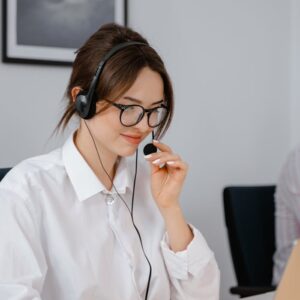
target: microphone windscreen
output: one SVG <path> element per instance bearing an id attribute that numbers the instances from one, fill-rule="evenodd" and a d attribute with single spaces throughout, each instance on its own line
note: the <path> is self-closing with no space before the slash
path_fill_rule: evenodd
<path id="1" fill-rule="evenodd" d="M 157 147 L 155 146 L 151 143 L 150 143 L 146 145 L 145 146 L 143 150 L 144 154 L 145 155 L 149 155 L 149 154 L 157 152 Z"/>

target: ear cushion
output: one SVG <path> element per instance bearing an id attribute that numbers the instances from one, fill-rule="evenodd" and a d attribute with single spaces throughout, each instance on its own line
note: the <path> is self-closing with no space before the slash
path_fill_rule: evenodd
<path id="1" fill-rule="evenodd" d="M 80 91 L 76 97 L 75 104 L 75 106 L 76 110 L 80 117 L 84 119 L 89 119 L 93 117 L 95 113 L 95 107 L 96 105 L 92 102 L 94 101 L 89 100 L 85 91 L 81 91 L 81 93 Z"/>

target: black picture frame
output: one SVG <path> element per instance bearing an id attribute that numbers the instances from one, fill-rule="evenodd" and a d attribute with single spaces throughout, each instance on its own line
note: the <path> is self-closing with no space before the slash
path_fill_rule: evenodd
<path id="1" fill-rule="evenodd" d="M 40 1 L 38 5 L 34 6 L 34 10 L 41 8 L 41 12 L 44 13 L 43 23 L 49 16 L 46 10 L 48 4 L 43 8 L 40 3 L 47 3 L 47 0 L 42 1 L 40 0 L 2 0 L 2 63 L 36 64 L 66 66 L 71 66 L 75 56 L 76 49 L 94 32 L 103 24 L 109 22 L 114 22 L 126 26 L 127 24 L 127 0 L 113 0 L 102 1 L 95 0 L 83 1 L 85 8 L 81 11 L 77 11 L 76 15 L 80 20 L 84 20 L 84 23 L 74 22 L 74 9 L 70 9 L 71 5 L 76 5 L 67 0 L 55 1 L 48 0 L 51 4 L 51 9 L 55 8 L 55 4 L 66 1 L 70 3 L 63 5 L 69 5 L 65 12 L 61 9 L 57 15 L 61 16 L 65 25 L 66 20 L 70 20 L 70 27 L 75 32 L 76 30 L 76 35 L 70 35 L 66 29 L 66 37 L 64 40 L 63 31 L 57 30 L 59 25 L 52 20 L 53 29 L 52 32 L 59 32 L 59 38 L 52 34 L 50 29 L 44 26 L 49 34 L 49 43 L 47 40 L 47 33 L 44 35 L 40 28 L 32 25 L 34 21 L 31 17 L 21 25 L 22 15 L 22 10 L 19 5 L 24 5 L 25 2 L 34 4 L 35 1 Z M 92 17 L 89 13 L 93 14 L 95 11 L 95 6 L 99 1 L 99 13 L 100 11 L 100 4 L 104 5 L 106 3 L 106 10 L 110 13 L 99 17 L 99 20 Z M 38 28 L 41 32 L 40 36 L 41 42 L 30 33 L 33 28 Z M 57 43 L 67 43 L 65 45 L 54 46 L 57 38 Z M 89 1 L 94 4 L 89 10 L 87 6 Z M 107 21 L 108 16 L 113 16 L 113 20 Z M 85 24 L 85 33 L 82 29 L 83 24 Z M 24 28 L 23 24 L 28 24 L 27 29 Z M 69 37 L 74 37 L 75 40 L 70 41 Z M 69 46 L 67 42 L 73 45 L 76 47 Z M 72 28 L 78 26 L 78 30 Z M 50 41 L 50 34 L 53 39 Z M 85 22 L 90 22 L 87 26 Z M 19 39 L 22 43 L 17 43 Z M 34 15 L 39 16 L 38 12 Z M 35 40 L 30 44 L 33 39 Z"/>

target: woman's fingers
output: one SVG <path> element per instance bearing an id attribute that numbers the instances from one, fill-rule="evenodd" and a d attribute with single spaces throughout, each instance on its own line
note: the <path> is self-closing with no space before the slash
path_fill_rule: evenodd
<path id="1" fill-rule="evenodd" d="M 165 152 L 157 153 L 160 154 L 146 159 L 150 162 L 155 166 L 156 166 L 159 168 L 161 168 L 167 166 L 167 167 L 185 170 L 189 169 L 188 168 L 188 164 L 181 160 L 180 156 L 174 154 L 170 154 Z"/>
<path id="2" fill-rule="evenodd" d="M 185 170 L 189 169 L 188 168 L 188 164 L 182 161 L 168 161 L 165 163 L 169 166 L 167 167 L 179 168 Z"/>
<path id="3" fill-rule="evenodd" d="M 173 153 L 171 148 L 165 144 L 162 143 L 155 140 L 153 140 L 153 144 L 161 151 L 159 152 L 154 153 L 145 156 L 145 159 L 150 162 L 155 166 L 161 168 L 167 165 L 167 166 L 186 169 L 186 163 L 182 161 L 180 156 L 176 154 Z"/>
<path id="4" fill-rule="evenodd" d="M 159 150 L 163 152 L 167 152 L 172 153 L 172 149 L 168 146 L 167 145 L 156 140 L 153 140 L 153 143 Z"/>
<path id="5" fill-rule="evenodd" d="M 152 164 L 157 165 L 165 164 L 166 163 L 171 162 L 180 161 L 179 156 L 173 155 L 167 155 L 163 156 L 157 159 L 152 161 Z"/>
<path id="6" fill-rule="evenodd" d="M 146 160 L 147 160 L 153 164 L 155 165 L 159 165 L 168 161 L 177 161 L 181 160 L 180 156 L 175 154 L 171 154 L 166 152 L 161 152 L 146 156 L 145 155 Z"/>

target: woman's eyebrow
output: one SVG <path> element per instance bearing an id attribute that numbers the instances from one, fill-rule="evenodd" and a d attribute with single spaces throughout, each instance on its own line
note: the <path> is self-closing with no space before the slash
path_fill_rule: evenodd
<path id="1" fill-rule="evenodd" d="M 142 104 L 142 101 L 138 99 L 128 96 L 127 96 L 123 97 L 123 98 L 139 104 Z M 159 104 L 164 102 L 163 98 L 162 100 L 160 100 L 151 104 L 152 105 Z"/>

